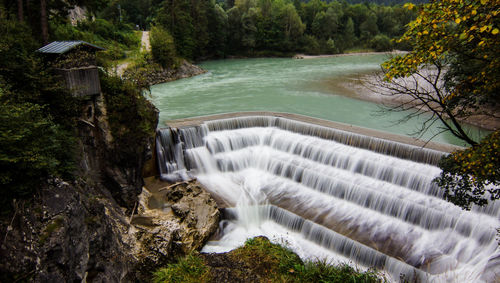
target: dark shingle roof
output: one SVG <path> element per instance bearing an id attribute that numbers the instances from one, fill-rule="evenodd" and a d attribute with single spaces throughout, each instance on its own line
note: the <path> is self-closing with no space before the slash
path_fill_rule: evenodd
<path id="1" fill-rule="evenodd" d="M 55 41 L 37 50 L 37 52 L 55 54 L 62 54 L 78 46 L 83 45 L 99 50 L 104 50 L 104 48 L 94 45 L 84 41 Z"/>

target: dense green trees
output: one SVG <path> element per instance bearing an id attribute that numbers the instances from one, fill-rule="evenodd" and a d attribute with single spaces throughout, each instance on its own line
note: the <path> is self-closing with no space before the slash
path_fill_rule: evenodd
<path id="1" fill-rule="evenodd" d="M 174 65 L 176 57 L 175 47 L 173 38 L 164 28 L 160 27 L 152 26 L 150 33 L 150 41 L 152 52 L 153 59 L 161 65 L 162 67 L 167 68 L 171 67 Z"/>
<path id="2" fill-rule="evenodd" d="M 10 20 L 0 16 L 0 83 L 0 207 L 6 207 L 12 198 L 19 198 L 32 195 L 37 189 L 39 184 L 49 176 L 65 176 L 71 174 L 73 167 L 73 153 L 72 149 L 74 142 L 72 131 L 77 111 L 77 107 L 74 101 L 48 72 L 34 52 L 38 44 L 32 37 L 30 28 L 26 24 L 20 23 L 16 20 Z"/>
<path id="3" fill-rule="evenodd" d="M 239 0 L 221 5 L 214 1 L 165 0 L 159 4 L 154 22 L 168 31 L 174 39 L 177 55 L 190 59 L 199 59 L 232 55 L 288 54 L 293 52 L 322 53 L 340 53 L 352 47 L 372 49 L 383 51 L 397 47 L 390 40 L 403 34 L 405 25 L 414 17 L 412 12 L 399 6 L 381 6 L 370 4 L 361 4 L 351 5 L 344 3 L 315 0 L 307 2 L 284 0 Z"/>

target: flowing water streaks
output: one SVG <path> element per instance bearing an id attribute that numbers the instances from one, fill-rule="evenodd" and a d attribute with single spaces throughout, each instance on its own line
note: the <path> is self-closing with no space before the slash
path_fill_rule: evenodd
<path id="1" fill-rule="evenodd" d="M 333 257 L 346 258 L 364 266 L 382 268 L 396 280 L 402 275 L 407 279 L 417 277 L 423 280 L 440 282 L 448 280 L 491 281 L 500 270 L 497 258 L 500 256 L 495 229 L 500 226 L 498 203 L 468 213 L 441 199 L 441 193 L 431 180 L 441 173 L 435 165 L 443 153 L 431 150 L 281 118 L 269 117 L 242 117 L 207 122 L 200 126 L 160 130 L 157 139 L 158 160 L 163 179 L 169 180 L 184 179 L 194 175 L 210 190 L 235 207 L 228 209 L 236 217 L 224 221 L 223 237 L 218 242 L 210 243 L 212 250 L 217 245 L 222 250 L 236 247 L 230 237 L 237 238 L 235 231 L 251 236 L 261 234 L 281 234 L 285 237 L 295 237 L 293 241 L 302 243 L 311 250 L 301 250 L 301 254 L 306 257 L 319 253 L 319 249 L 327 249 Z"/>

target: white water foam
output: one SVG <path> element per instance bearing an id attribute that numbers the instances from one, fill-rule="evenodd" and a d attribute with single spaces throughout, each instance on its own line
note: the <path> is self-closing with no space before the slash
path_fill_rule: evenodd
<path id="1" fill-rule="evenodd" d="M 161 131 L 157 144 L 160 166 L 165 180 L 184 179 L 195 175 L 211 192 L 234 206 L 225 210 L 233 216 L 221 222 L 222 236 L 216 241 L 208 242 L 203 252 L 225 252 L 242 245 L 247 238 L 263 234 L 275 242 L 285 242 L 303 258 L 310 259 L 319 257 L 335 263 L 351 261 L 360 266 L 382 268 L 391 279 L 397 281 L 402 274 L 407 280 L 417 276 L 420 280 L 434 282 L 459 282 L 492 281 L 498 279 L 495 274 L 500 272 L 498 261 L 500 253 L 496 239 L 496 228 L 500 227 L 498 203 L 485 208 L 467 212 L 441 199 L 442 194 L 432 181 L 441 171 L 433 165 L 442 153 L 348 133 L 339 132 L 285 119 L 276 120 L 259 117 L 252 120 L 248 118 L 213 121 L 199 127 Z"/>

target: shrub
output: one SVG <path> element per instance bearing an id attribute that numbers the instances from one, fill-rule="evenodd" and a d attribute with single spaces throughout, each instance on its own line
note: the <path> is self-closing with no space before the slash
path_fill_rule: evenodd
<path id="1" fill-rule="evenodd" d="M 158 26 L 151 27 L 150 38 L 151 50 L 154 60 L 159 63 L 162 67 L 166 68 L 170 67 L 174 64 L 176 55 L 174 40 L 168 31 Z"/>
<path id="2" fill-rule="evenodd" d="M 379 34 L 370 40 L 369 45 L 372 48 L 379 52 L 385 51 L 389 51 L 392 49 L 392 45 L 391 41 L 387 36 L 382 34 Z"/>
<path id="3" fill-rule="evenodd" d="M 157 115 L 154 107 L 144 96 L 141 89 L 132 82 L 122 80 L 118 77 L 108 75 L 104 72 L 100 72 L 101 86 L 106 105 L 108 120 L 114 140 L 114 147 L 121 152 L 117 156 L 119 162 L 133 162 L 142 155 L 141 151 L 148 139 L 154 135 L 157 121 Z"/>
<path id="4" fill-rule="evenodd" d="M 153 274 L 153 282 L 156 283 L 166 282 L 177 283 L 185 282 L 188 283 L 196 283 L 209 282 L 210 278 L 209 273 L 209 268 L 206 266 L 201 258 L 195 254 L 191 254 L 181 259 L 175 264 L 169 264 L 166 268 L 162 268 L 157 271 Z"/>

